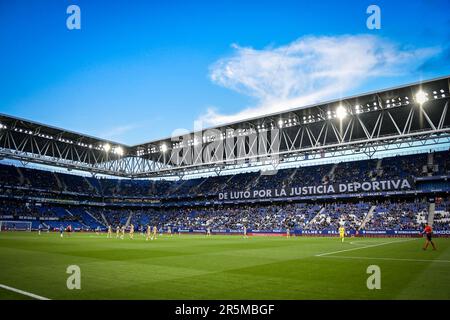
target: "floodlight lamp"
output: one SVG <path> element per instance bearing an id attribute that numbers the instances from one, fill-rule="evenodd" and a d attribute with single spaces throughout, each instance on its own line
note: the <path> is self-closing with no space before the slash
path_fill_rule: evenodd
<path id="1" fill-rule="evenodd" d="M 119 147 L 116 147 L 115 151 L 117 155 L 122 156 L 124 153 L 124 151 L 122 147 L 118 146 Z"/>
<path id="2" fill-rule="evenodd" d="M 103 149 L 105 152 L 109 152 L 111 150 L 111 146 L 107 143 L 108 144 L 103 145 Z"/>
<path id="3" fill-rule="evenodd" d="M 162 144 L 161 146 L 161 150 L 164 154 L 168 149 L 168 148 L 166 144 Z"/>
<path id="4" fill-rule="evenodd" d="M 336 109 L 336 114 L 338 119 L 342 120 L 343 119 L 346 117 L 347 113 L 346 109 L 341 105 Z"/>
<path id="5" fill-rule="evenodd" d="M 421 105 L 427 101 L 428 101 L 427 93 L 425 93 L 425 92 L 421 90 L 416 93 L 415 98 L 416 102 L 420 104 Z"/>

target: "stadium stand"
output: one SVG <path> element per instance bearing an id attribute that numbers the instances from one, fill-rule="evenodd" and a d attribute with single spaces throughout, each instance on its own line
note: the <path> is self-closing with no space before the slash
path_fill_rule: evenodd
<path id="1" fill-rule="evenodd" d="M 447 178 L 450 168 L 449 151 L 366 160 L 284 169 L 274 172 L 253 172 L 176 181 L 117 179 L 89 177 L 0 164 L 0 192 L 1 202 L 0 215 L 3 220 L 14 219 L 31 220 L 35 229 L 41 223 L 52 230 L 69 224 L 77 230 L 105 229 L 107 225 L 117 226 L 132 223 L 140 229 L 149 224 L 164 228 L 171 227 L 180 230 L 203 230 L 208 227 L 217 230 L 238 230 L 245 226 L 252 231 L 297 230 L 308 230 L 312 232 L 326 230 L 336 230 L 341 225 L 352 231 L 365 230 L 419 230 L 429 217 L 429 194 L 443 196 L 443 200 L 435 206 L 434 225 L 436 230 L 450 231 L 449 203 L 447 196 L 449 189 Z M 249 201 L 245 203 L 219 203 L 214 195 L 225 190 L 242 190 L 284 188 L 314 184 L 323 185 L 356 181 L 374 181 L 400 178 L 412 179 L 415 183 L 416 192 L 402 197 L 388 198 L 378 195 L 355 198 L 337 198 L 307 199 L 292 201 Z"/>
<path id="2" fill-rule="evenodd" d="M 417 201 L 413 202 L 395 202 L 387 201 L 376 206 L 373 218 L 366 224 L 366 229 L 375 230 L 383 230 L 387 229 L 394 230 L 415 230 L 420 228 L 420 226 L 427 222 L 428 214 L 428 207 L 427 203 Z"/>

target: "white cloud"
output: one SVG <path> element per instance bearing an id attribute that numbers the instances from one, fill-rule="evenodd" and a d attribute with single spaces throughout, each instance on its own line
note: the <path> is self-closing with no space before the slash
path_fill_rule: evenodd
<path id="1" fill-rule="evenodd" d="M 265 48 L 261 50 L 233 45 L 235 51 L 233 55 L 222 59 L 213 64 L 210 69 L 210 78 L 214 83 L 256 99 L 256 104 L 233 114 L 223 114 L 216 108 L 208 108 L 207 112 L 199 119 L 205 125 L 217 125 L 286 110 L 336 98 L 346 94 L 368 80 L 378 77 L 388 77 L 408 75 L 415 71 L 423 62 L 440 51 L 440 48 L 427 48 L 411 49 L 403 48 L 391 42 L 375 36 L 367 35 L 346 35 L 329 37 L 303 37 L 285 46 Z"/>
<path id="2" fill-rule="evenodd" d="M 139 127 L 139 126 L 135 124 L 131 124 L 129 125 L 125 125 L 114 127 L 108 130 L 98 134 L 98 136 L 104 139 L 111 140 L 121 141 L 124 135 L 125 134 Z"/>

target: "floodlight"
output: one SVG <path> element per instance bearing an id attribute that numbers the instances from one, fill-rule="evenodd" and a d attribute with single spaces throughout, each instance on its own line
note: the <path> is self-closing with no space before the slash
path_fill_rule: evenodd
<path id="1" fill-rule="evenodd" d="M 347 114 L 347 110 L 341 105 L 336 109 L 336 114 L 338 118 L 339 119 L 341 120 L 345 118 Z"/>
<path id="2" fill-rule="evenodd" d="M 111 146 L 107 143 L 108 144 L 103 145 L 103 148 L 105 152 L 109 152 L 111 150 Z"/>
<path id="3" fill-rule="evenodd" d="M 427 93 L 425 93 L 425 92 L 421 90 L 416 93 L 415 98 L 416 102 L 420 104 L 421 105 L 427 101 L 428 101 Z"/>
<path id="4" fill-rule="evenodd" d="M 164 154 L 168 149 L 168 148 L 166 144 L 162 144 L 161 146 L 161 150 Z"/>
<path id="5" fill-rule="evenodd" d="M 122 147 L 119 146 L 115 148 L 116 155 L 117 153 L 120 157 L 121 156 L 124 154 L 124 151 Z"/>
<path id="6" fill-rule="evenodd" d="M 280 119 L 278 122 L 278 125 L 280 128 L 283 127 L 283 120 Z"/>

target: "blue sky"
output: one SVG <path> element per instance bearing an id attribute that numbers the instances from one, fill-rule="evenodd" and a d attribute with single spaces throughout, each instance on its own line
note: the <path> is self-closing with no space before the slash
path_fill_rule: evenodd
<path id="1" fill-rule="evenodd" d="M 177 128 L 192 129 L 197 119 L 207 126 L 345 96 L 450 74 L 450 3 L 445 0 L 401 1 L 176 1 L 94 1 L 80 0 L 12 1 L 0 0 L 0 112 L 130 144 L 134 144 L 168 136 Z M 73 3 L 81 8 L 81 30 L 67 30 L 66 25 L 66 8 Z M 381 30 L 369 30 L 366 26 L 366 7 L 376 3 L 381 9 Z"/>

